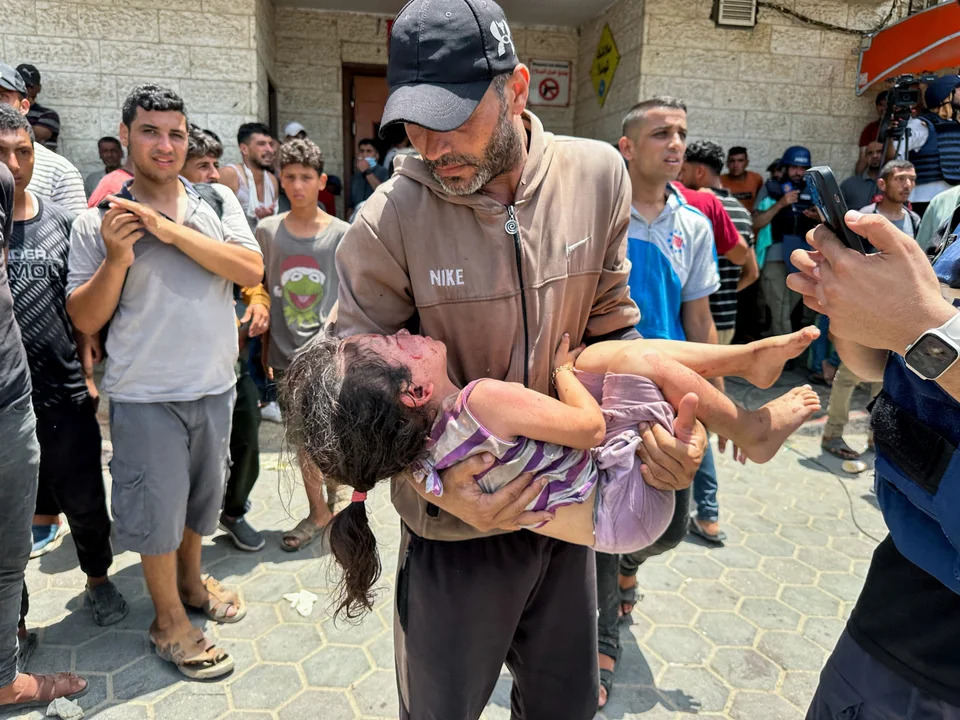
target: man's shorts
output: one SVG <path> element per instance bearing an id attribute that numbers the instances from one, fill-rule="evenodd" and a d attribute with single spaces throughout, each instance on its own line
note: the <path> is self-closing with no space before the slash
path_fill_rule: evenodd
<path id="1" fill-rule="evenodd" d="M 110 465 L 112 484 L 113 543 L 116 551 L 129 550 L 145 555 L 160 555 L 175 551 L 181 544 L 184 526 L 201 535 L 211 535 L 216 528 L 223 500 L 229 464 L 229 442 L 235 390 L 231 389 L 225 393 L 185 402 L 153 403 L 110 402 L 110 425 L 114 453 Z"/>

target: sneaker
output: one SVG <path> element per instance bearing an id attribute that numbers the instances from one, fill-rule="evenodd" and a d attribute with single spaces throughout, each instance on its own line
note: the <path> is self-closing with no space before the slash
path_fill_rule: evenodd
<path id="1" fill-rule="evenodd" d="M 273 401 L 266 404 L 260 408 L 261 419 L 276 423 L 282 423 L 283 421 L 281 412 L 277 402 Z"/>
<path id="2" fill-rule="evenodd" d="M 41 556 L 55 549 L 58 545 L 61 537 L 65 529 L 64 523 L 46 525 L 32 525 L 32 531 L 33 543 L 30 558 L 33 559 Z"/>
<path id="3" fill-rule="evenodd" d="M 247 522 L 243 516 L 233 519 L 221 514 L 218 527 L 229 536 L 238 549 L 249 552 L 259 551 L 265 544 L 265 537 Z"/>

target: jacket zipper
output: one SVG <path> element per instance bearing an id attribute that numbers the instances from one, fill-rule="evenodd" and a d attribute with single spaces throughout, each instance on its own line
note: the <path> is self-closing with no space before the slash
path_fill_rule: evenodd
<path id="1" fill-rule="evenodd" d="M 526 305 L 522 266 L 522 257 L 521 240 L 519 230 L 519 223 L 517 222 L 515 206 L 511 204 L 507 208 L 508 218 L 504 226 L 505 232 L 512 237 L 514 241 L 517 272 L 520 286 L 521 302 L 524 336 L 524 349 L 523 382 L 525 387 L 529 386 L 529 337 L 528 318 Z"/>

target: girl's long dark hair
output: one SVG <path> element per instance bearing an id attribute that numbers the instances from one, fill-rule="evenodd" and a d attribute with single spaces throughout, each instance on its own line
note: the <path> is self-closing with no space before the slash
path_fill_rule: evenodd
<path id="1" fill-rule="evenodd" d="M 291 445 L 304 451 L 325 477 L 364 493 L 371 490 L 377 482 L 401 473 L 423 455 L 432 420 L 426 407 L 410 408 L 399 399 L 412 380 L 409 368 L 391 366 L 374 353 L 362 349 L 348 340 L 341 342 L 322 333 L 312 340 L 296 355 L 286 373 L 281 388 L 280 400 Z M 373 606 L 372 588 L 380 576 L 381 565 L 374 534 L 369 524 L 364 502 L 353 502 L 334 516 L 329 529 L 330 549 L 344 573 L 337 589 L 336 612 L 351 620 L 358 618 Z"/>

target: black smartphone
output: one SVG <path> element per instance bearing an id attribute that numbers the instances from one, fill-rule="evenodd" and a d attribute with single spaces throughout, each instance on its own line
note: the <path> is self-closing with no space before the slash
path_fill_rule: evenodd
<path id="1" fill-rule="evenodd" d="M 804 178 L 813 202 L 819 213 L 822 221 L 846 246 L 863 254 L 874 252 L 873 246 L 864 238 L 855 233 L 847 227 L 844 221 L 844 217 L 848 209 L 832 170 L 826 166 L 816 166 L 806 171 Z"/>

